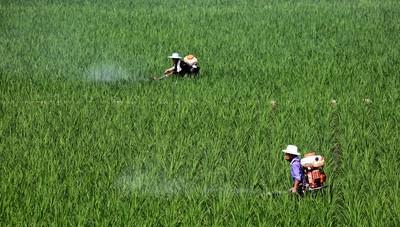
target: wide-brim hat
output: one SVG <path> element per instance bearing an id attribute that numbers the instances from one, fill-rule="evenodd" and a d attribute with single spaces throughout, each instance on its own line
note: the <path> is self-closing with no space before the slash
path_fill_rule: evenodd
<path id="1" fill-rule="evenodd" d="M 180 53 L 176 53 L 176 51 L 174 54 L 173 52 L 171 56 L 168 56 L 168 58 L 173 59 L 181 59 L 182 57 L 178 54 Z"/>
<path id="2" fill-rule="evenodd" d="M 298 155 L 302 155 L 298 152 L 298 150 L 297 146 L 293 145 L 288 145 L 286 149 L 281 151 L 284 153 L 300 156 Z"/>

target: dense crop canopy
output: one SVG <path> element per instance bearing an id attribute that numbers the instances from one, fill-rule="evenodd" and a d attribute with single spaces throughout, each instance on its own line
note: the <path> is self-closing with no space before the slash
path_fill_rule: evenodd
<path id="1" fill-rule="evenodd" d="M 399 226 L 400 203 L 398 189 L 399 142 L 400 34 L 400 3 L 396 1 L 314 1 L 310 0 L 288 1 L 235 0 L 171 1 L 152 0 L 126 1 L 6 1 L 0 4 L 0 224 L 5 225 L 127 225 L 244 226 L 248 225 L 281 226 Z M 281 151 L 288 144 L 297 144 L 303 153 L 311 149 L 326 157 L 329 187 L 322 196 L 307 196 L 300 200 L 287 196 L 270 196 L 270 192 L 286 190 L 290 187 L 289 166 L 283 159 Z M 150 76 L 159 75 L 171 64 L 167 56 L 176 51 L 198 57 L 202 71 L 199 79 L 170 78 L 162 81 L 149 81 Z"/>

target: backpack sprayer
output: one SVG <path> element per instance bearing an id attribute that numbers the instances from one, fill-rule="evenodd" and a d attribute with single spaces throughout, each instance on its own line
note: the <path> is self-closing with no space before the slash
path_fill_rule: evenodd
<path id="1" fill-rule="evenodd" d="M 198 72 L 197 69 L 199 68 L 198 65 L 198 60 L 194 55 L 190 54 L 186 56 L 185 56 L 183 60 L 187 64 L 191 67 L 191 70 L 189 70 L 193 73 L 197 73 Z"/>
<path id="2" fill-rule="evenodd" d="M 326 175 L 323 170 L 324 165 L 325 167 L 325 162 L 324 157 L 320 155 L 316 155 L 315 151 L 304 154 L 304 158 L 301 159 L 301 165 L 303 168 L 305 179 L 305 191 L 312 191 L 319 190 L 325 187 L 327 186 L 325 185 L 324 185 L 326 181 Z"/>

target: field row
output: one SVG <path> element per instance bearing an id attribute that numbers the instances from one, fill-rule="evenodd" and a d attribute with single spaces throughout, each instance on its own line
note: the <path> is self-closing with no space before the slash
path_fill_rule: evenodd
<path id="1" fill-rule="evenodd" d="M 125 100 L 119 100 L 107 98 L 104 98 L 104 100 L 61 100 L 57 99 L 49 100 L 30 100 L 22 101 L 24 100 L 10 101 L 0 101 L 1 104 L 8 105 L 19 105 L 23 104 L 32 105 L 52 105 L 75 104 L 92 104 L 92 103 L 104 105 L 108 104 L 127 105 L 136 105 L 140 102 L 136 100 L 129 100 L 129 98 Z M 157 103 L 161 105 L 166 104 L 175 104 L 184 103 L 189 105 L 196 103 L 207 103 L 214 104 L 212 103 L 226 104 L 231 103 L 232 99 L 225 98 L 227 99 L 210 100 L 206 99 L 198 100 L 191 99 L 187 100 L 158 100 Z M 254 100 L 241 100 L 235 101 L 235 104 L 245 103 L 266 104 L 270 103 L 271 107 L 276 107 L 282 103 L 275 100 L 266 101 Z M 368 98 L 360 98 L 359 104 L 372 104 L 372 100 Z M 325 104 L 329 103 L 332 107 L 336 107 L 339 103 L 337 100 L 334 99 L 324 102 Z M 293 104 L 297 102 L 291 101 L 286 101 L 281 104 L 288 105 Z M 352 98 L 351 101 L 355 101 Z"/>

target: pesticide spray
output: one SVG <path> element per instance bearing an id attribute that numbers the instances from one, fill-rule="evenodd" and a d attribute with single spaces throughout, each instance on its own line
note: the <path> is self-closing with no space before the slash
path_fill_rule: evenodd
<path id="1" fill-rule="evenodd" d="M 147 80 L 146 76 L 145 78 L 146 65 L 142 63 L 143 64 L 132 62 L 132 69 L 128 70 L 117 64 L 113 63 L 100 63 L 92 64 L 87 70 L 87 74 L 86 79 L 90 81 L 103 82 L 129 81 L 134 82 L 138 82 Z"/>
<path id="2" fill-rule="evenodd" d="M 225 184 L 221 183 L 209 185 L 200 185 L 187 181 L 183 180 L 183 178 L 177 177 L 172 178 L 163 176 L 157 174 L 144 171 L 133 171 L 131 170 L 122 175 L 117 181 L 116 184 L 117 188 L 124 194 L 132 194 L 156 197 L 166 197 L 189 196 L 200 196 L 209 197 L 221 195 L 226 196 L 240 196 L 263 197 L 274 197 L 282 195 L 289 194 L 287 190 L 279 191 L 271 191 L 260 188 L 255 189 L 242 187 L 236 187 L 229 184 Z"/>

